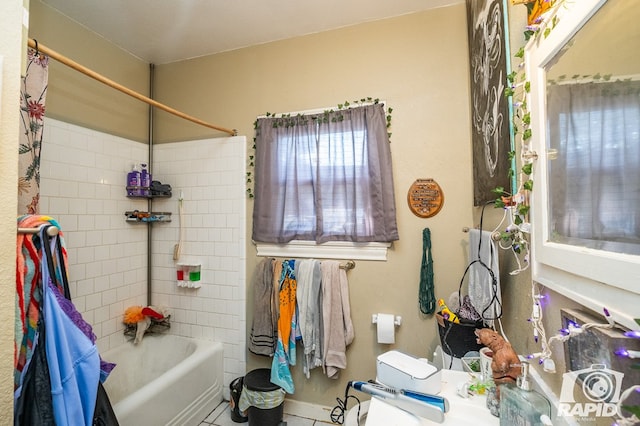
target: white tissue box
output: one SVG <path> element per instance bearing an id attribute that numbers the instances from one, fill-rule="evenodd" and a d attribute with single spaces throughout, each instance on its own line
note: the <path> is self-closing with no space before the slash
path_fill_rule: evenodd
<path id="1" fill-rule="evenodd" d="M 427 360 L 416 358 L 398 351 L 393 350 L 382 354 L 377 357 L 377 375 L 376 380 L 380 383 L 389 387 L 400 389 L 404 389 L 429 394 L 436 394 L 440 392 L 441 388 L 441 370 L 431 364 Z"/>

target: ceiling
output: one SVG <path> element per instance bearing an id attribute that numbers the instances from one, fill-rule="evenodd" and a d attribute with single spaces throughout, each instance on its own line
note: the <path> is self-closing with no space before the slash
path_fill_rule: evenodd
<path id="1" fill-rule="evenodd" d="M 463 2 L 463 0 L 336 0 L 311 1 L 304 0 L 41 0 L 47 5 L 137 57 L 149 63 L 162 64 L 241 48 L 249 46 L 406 14 Z"/>

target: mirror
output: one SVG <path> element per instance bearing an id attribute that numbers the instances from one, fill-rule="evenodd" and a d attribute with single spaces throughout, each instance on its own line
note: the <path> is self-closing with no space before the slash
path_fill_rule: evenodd
<path id="1" fill-rule="evenodd" d="M 640 56 L 636 53 L 640 42 L 640 11 L 635 0 L 608 1 L 579 29 L 546 66 L 547 150 L 554 153 L 553 159 L 548 158 L 549 226 L 547 238 L 551 241 L 619 253 L 640 255 Z"/>
<path id="2" fill-rule="evenodd" d="M 534 166 L 532 203 L 533 279 L 596 311 L 615 310 L 615 320 L 629 327 L 635 327 L 634 317 L 640 317 L 640 233 L 640 57 L 636 54 L 640 42 L 639 9 L 636 0 L 558 0 L 548 27 L 527 45 L 525 56 L 528 78 L 531 84 L 529 107 L 531 115 L 532 145 L 539 157 Z"/>
<path id="3" fill-rule="evenodd" d="M 563 74 L 569 78 L 574 75 L 583 75 L 610 74 L 614 76 L 631 76 L 640 73 L 640 57 L 637 50 L 640 45 L 640 26 L 637 21 L 640 16 L 640 9 L 636 0 L 616 0 L 605 3 L 579 30 L 562 48 L 546 66 L 548 82 L 553 80 L 557 81 Z"/>

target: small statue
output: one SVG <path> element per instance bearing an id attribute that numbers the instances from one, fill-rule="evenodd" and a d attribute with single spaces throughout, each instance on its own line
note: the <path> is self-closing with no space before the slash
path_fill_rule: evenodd
<path id="1" fill-rule="evenodd" d="M 488 347 L 493 353 L 493 358 L 491 366 L 493 379 L 496 386 L 507 383 L 515 384 L 521 371 L 520 360 L 517 354 L 509 342 L 505 341 L 505 339 L 492 329 L 484 328 L 475 330 L 475 334 L 477 338 L 477 343 Z"/>

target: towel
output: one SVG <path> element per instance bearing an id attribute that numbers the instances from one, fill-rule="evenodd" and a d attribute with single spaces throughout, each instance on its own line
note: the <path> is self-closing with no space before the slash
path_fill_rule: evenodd
<path id="1" fill-rule="evenodd" d="M 42 298 L 42 280 L 40 272 L 40 252 L 39 235 L 17 233 L 15 310 L 14 339 L 14 390 L 19 386 L 21 376 L 25 366 L 32 355 L 34 341 Z M 35 228 L 45 225 L 53 225 L 61 229 L 60 225 L 51 217 L 42 215 L 23 215 L 17 219 L 18 227 L 25 228 Z M 66 248 L 62 238 L 63 234 L 60 229 L 59 235 L 61 239 L 62 252 L 66 270 L 68 270 Z M 57 274 L 61 274 L 61 269 L 57 264 L 60 259 L 53 259 Z"/>
<path id="2" fill-rule="evenodd" d="M 297 284 L 294 272 L 295 260 L 286 260 L 281 263 L 277 269 L 281 270 L 281 274 L 278 281 L 279 295 L 279 312 L 277 334 L 277 342 L 271 369 L 270 381 L 279 386 L 288 393 L 293 394 L 295 390 L 292 376 L 288 365 L 295 365 L 295 352 L 296 304 L 296 288 Z"/>
<path id="3" fill-rule="evenodd" d="M 273 272 L 273 276 L 272 283 L 273 289 L 271 303 L 271 307 L 273 315 L 272 319 L 274 328 L 277 334 L 278 326 L 278 320 L 280 312 L 279 309 L 279 302 L 280 282 L 282 271 L 282 261 L 277 260 L 273 258 L 272 264 Z"/>
<path id="4" fill-rule="evenodd" d="M 101 375 L 101 360 L 95 343 L 96 337 L 92 330 L 91 325 L 84 320 L 71 301 L 68 289 L 68 281 L 65 268 L 61 266 L 62 256 L 61 237 L 57 236 L 50 239 L 46 234 L 46 229 L 41 228 L 39 235 L 41 243 L 41 264 L 40 269 L 43 289 L 42 314 L 45 324 L 45 339 L 46 355 L 49 372 L 53 409 L 56 425 L 82 424 L 89 425 L 93 424 L 98 385 Z M 56 267 L 56 263 L 60 264 L 62 270 Z"/>
<path id="5" fill-rule="evenodd" d="M 300 282 L 300 265 L 304 262 L 307 260 L 301 261 L 295 261 L 294 273 L 297 282 L 296 291 L 296 315 L 297 317 L 295 333 L 295 341 L 302 341 L 302 332 L 300 322 L 300 304 L 299 302 L 302 296 L 301 295 L 304 290 L 305 289 L 301 289 Z"/>
<path id="6" fill-rule="evenodd" d="M 254 294 L 254 300 L 253 319 L 248 348 L 253 353 L 260 355 L 270 356 L 274 354 L 277 337 L 277 327 L 274 320 L 275 314 L 272 301 L 274 296 L 273 275 L 273 259 L 269 258 L 264 258 L 257 266 L 252 279 L 252 283 Z"/>
<path id="7" fill-rule="evenodd" d="M 89 324 L 85 322 L 70 300 L 66 299 L 53 282 L 47 271 L 46 258 L 42 265 L 44 293 L 43 300 L 45 323 L 45 344 L 51 384 L 52 401 L 55 420 L 57 425 L 68 425 L 77 424 L 92 425 L 96 401 L 98 385 L 101 374 L 100 368 L 101 362 L 95 342 L 96 337 Z"/>
<path id="8" fill-rule="evenodd" d="M 307 313 L 306 294 L 311 281 L 312 271 L 312 260 L 302 260 L 295 263 L 295 274 L 297 283 L 296 292 L 296 301 L 298 316 L 296 335 L 300 337 L 304 346 L 306 341 L 309 337 L 309 335 L 305 336 L 305 331 L 308 322 Z"/>
<path id="9" fill-rule="evenodd" d="M 500 277 L 498 259 L 498 251 L 491 237 L 491 233 L 487 231 L 482 231 L 475 229 L 471 229 L 469 233 L 469 262 L 472 263 L 469 269 L 469 279 L 468 283 L 469 293 L 469 297 L 473 306 L 483 319 L 489 322 L 488 325 L 492 325 L 492 321 L 500 317 L 502 313 L 501 304 Z"/>
<path id="10" fill-rule="evenodd" d="M 354 331 L 350 313 L 347 273 L 341 268 L 338 261 L 323 261 L 321 265 L 322 281 L 322 304 L 324 337 L 323 346 L 323 368 L 328 377 L 334 379 L 339 378 L 339 369 L 345 369 L 347 364 L 346 353 L 346 347 L 354 340 Z"/>
<path id="11" fill-rule="evenodd" d="M 281 338 L 286 352 L 289 353 L 289 346 L 292 329 L 292 322 L 295 314 L 296 292 L 296 282 L 293 270 L 293 265 L 288 260 L 283 262 L 279 282 L 279 307 L 278 324 L 277 328 L 278 332 L 278 338 Z"/>
<path id="12" fill-rule="evenodd" d="M 310 379 L 310 370 L 322 366 L 321 327 L 321 277 L 320 262 L 312 259 L 299 262 L 297 277 L 297 292 L 296 294 L 298 306 L 298 322 L 304 348 L 303 365 L 303 371 L 306 377 Z"/>

